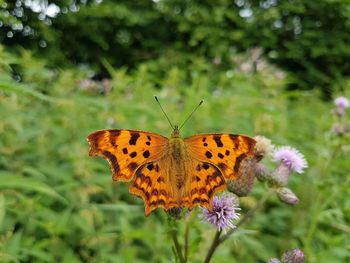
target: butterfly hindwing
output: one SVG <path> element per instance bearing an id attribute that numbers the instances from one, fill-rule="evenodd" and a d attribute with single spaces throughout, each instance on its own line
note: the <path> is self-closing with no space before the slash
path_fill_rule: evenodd
<path id="1" fill-rule="evenodd" d="M 168 143 L 168 139 L 158 134 L 132 130 L 101 130 L 90 134 L 87 138 L 90 145 L 90 150 L 89 155 L 91 156 L 98 155 L 108 160 L 113 175 L 113 180 L 122 181 L 130 181 L 139 167 L 144 164 L 159 158 L 165 154 Z"/>
<path id="2" fill-rule="evenodd" d="M 173 207 L 178 206 L 178 202 L 175 201 L 174 195 L 175 195 L 170 183 L 169 173 L 167 173 L 169 165 L 167 157 L 162 159 L 146 164 L 142 166 L 137 170 L 134 182 L 132 184 L 129 189 L 129 192 L 136 195 L 140 197 L 144 200 L 145 206 L 145 214 L 148 216 L 152 210 L 161 207 L 167 210 Z"/>
<path id="3" fill-rule="evenodd" d="M 255 140 L 249 137 L 243 135 L 225 134 L 199 134 L 184 139 L 186 147 L 187 147 L 189 152 L 195 159 L 215 165 L 222 173 L 226 180 L 233 180 L 238 178 L 241 165 L 244 160 L 254 155 Z"/>
<path id="4" fill-rule="evenodd" d="M 215 194 L 216 193 L 225 189 L 226 187 L 225 181 L 219 169 L 210 163 L 198 161 L 194 159 L 189 159 L 187 163 L 188 165 L 188 180 L 183 181 L 183 186 L 180 187 L 173 182 L 174 176 L 171 172 L 168 158 L 163 158 L 160 160 L 143 165 L 137 170 L 134 182 L 129 188 L 129 192 L 143 198 L 145 205 L 145 214 L 148 215 L 156 208 L 161 207 L 168 210 L 174 207 L 187 207 L 190 209 L 197 205 L 203 206 L 211 209 L 212 205 L 212 200 Z"/>
<path id="5" fill-rule="evenodd" d="M 190 208 L 196 205 L 204 206 L 211 209 L 212 205 L 212 200 L 215 194 L 225 189 L 226 187 L 225 181 L 219 169 L 210 163 L 206 162 L 196 161 L 198 160 L 192 160 L 192 173 L 190 179 L 188 193 Z"/>

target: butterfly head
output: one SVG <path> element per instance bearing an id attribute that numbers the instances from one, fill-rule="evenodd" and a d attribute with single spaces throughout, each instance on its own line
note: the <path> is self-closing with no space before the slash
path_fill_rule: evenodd
<path id="1" fill-rule="evenodd" d="M 172 136 L 170 137 L 175 138 L 179 138 L 180 136 L 180 131 L 178 125 L 175 125 L 173 129 Z"/>
<path id="2" fill-rule="evenodd" d="M 172 136 L 170 137 L 175 138 L 180 138 L 180 130 L 190 118 L 193 114 L 203 102 L 203 100 L 200 101 L 198 105 L 194 109 L 185 120 L 180 127 L 177 125 L 173 126 L 164 110 L 159 101 L 156 95 L 155 98 L 155 99 L 160 107 L 163 113 L 167 119 L 170 125 L 173 129 Z"/>

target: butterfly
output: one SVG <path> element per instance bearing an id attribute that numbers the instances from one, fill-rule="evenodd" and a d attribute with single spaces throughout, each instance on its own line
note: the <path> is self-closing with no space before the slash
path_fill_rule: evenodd
<path id="1" fill-rule="evenodd" d="M 172 134 L 170 138 L 151 132 L 124 129 L 118 130 L 101 130 L 91 133 L 87 138 L 90 145 L 89 156 L 98 155 L 108 160 L 112 173 L 112 180 L 119 181 L 132 182 L 129 188 L 129 192 L 143 199 L 145 206 L 145 215 L 147 216 L 155 209 L 160 207 L 166 210 L 177 207 L 185 207 L 191 210 L 194 206 L 198 205 L 212 209 L 212 201 L 215 194 L 226 189 L 226 181 L 238 179 L 240 175 L 240 169 L 243 162 L 254 155 L 255 140 L 247 136 L 232 134 L 215 133 L 194 135 L 183 139 L 180 135 L 180 128 L 174 125 Z"/>

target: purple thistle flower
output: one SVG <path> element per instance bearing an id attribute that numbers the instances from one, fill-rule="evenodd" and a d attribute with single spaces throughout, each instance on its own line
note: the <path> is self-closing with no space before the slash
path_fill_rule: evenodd
<path id="1" fill-rule="evenodd" d="M 238 198 L 234 195 L 229 193 L 225 193 L 220 196 L 215 196 L 213 200 L 213 206 L 211 212 L 206 208 L 201 208 L 203 213 L 202 218 L 206 221 L 217 227 L 219 231 L 225 230 L 229 228 L 235 228 L 235 227 L 232 221 L 239 219 L 239 213 L 236 212 L 241 209 L 237 206 L 239 205 Z"/>
<path id="2" fill-rule="evenodd" d="M 342 108 L 345 109 L 350 107 L 350 104 L 349 99 L 345 98 L 347 97 L 341 96 L 337 98 L 336 98 L 334 102 L 335 102 L 335 104 L 338 108 Z"/>
<path id="3" fill-rule="evenodd" d="M 280 162 L 285 166 L 291 171 L 294 171 L 298 173 L 303 173 L 304 169 L 308 167 L 307 163 L 303 155 L 297 150 L 296 149 L 289 146 L 283 146 L 276 149 L 275 150 L 273 156 L 273 160 L 276 162 Z"/>

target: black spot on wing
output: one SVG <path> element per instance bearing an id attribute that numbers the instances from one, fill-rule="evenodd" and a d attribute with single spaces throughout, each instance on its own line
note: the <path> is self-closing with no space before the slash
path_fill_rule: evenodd
<path id="1" fill-rule="evenodd" d="M 206 170 L 210 168 L 208 167 L 210 167 L 208 163 L 205 163 L 201 166 Z"/>
<path id="2" fill-rule="evenodd" d="M 247 137 L 244 137 L 244 140 L 245 142 L 248 146 L 248 151 L 251 152 L 254 148 L 256 142 L 254 142 L 256 141 L 252 139 Z"/>
<path id="3" fill-rule="evenodd" d="M 229 134 L 230 139 L 233 140 L 237 140 L 238 136 L 239 135 Z"/>
<path id="4" fill-rule="evenodd" d="M 237 157 L 234 165 L 234 171 L 237 173 L 239 170 L 240 164 L 242 161 L 242 160 L 246 158 L 246 154 L 244 153 L 243 153 Z"/>
<path id="5" fill-rule="evenodd" d="M 109 136 L 110 134 L 109 138 L 111 145 L 115 147 L 117 146 L 116 141 L 117 137 L 120 135 L 120 131 L 118 130 L 109 130 Z"/>
<path id="6" fill-rule="evenodd" d="M 151 144 L 152 143 L 148 141 L 147 140 L 146 145 L 150 146 Z"/>
<path id="7" fill-rule="evenodd" d="M 222 153 L 218 153 L 218 157 L 222 159 L 224 158 L 224 155 Z"/>
<path id="8" fill-rule="evenodd" d="M 230 139 L 233 141 L 234 145 L 234 150 L 236 150 L 239 146 L 239 144 L 238 135 L 230 134 L 229 135 Z"/>
<path id="9" fill-rule="evenodd" d="M 137 167 L 138 166 L 137 163 L 133 162 L 131 162 L 128 166 L 129 169 L 131 170 L 135 170 Z"/>
<path id="10" fill-rule="evenodd" d="M 130 153 L 130 155 L 128 155 L 132 158 L 135 158 L 137 155 L 138 154 L 134 151 L 135 152 Z"/>
<path id="11" fill-rule="evenodd" d="M 159 165 L 157 163 L 155 166 L 155 171 L 158 172 L 159 172 Z"/>
<path id="12" fill-rule="evenodd" d="M 205 156 L 210 159 L 212 157 L 212 153 L 208 151 L 206 151 Z"/>
<path id="13" fill-rule="evenodd" d="M 141 135 L 137 132 L 131 132 L 131 136 L 129 141 L 129 145 L 136 145 L 136 143 L 138 139 L 140 136 Z"/>
<path id="14" fill-rule="evenodd" d="M 155 166 L 151 163 L 147 165 L 147 169 L 150 171 L 152 171 L 154 167 Z"/>
<path id="15" fill-rule="evenodd" d="M 221 135 L 214 135 L 213 138 L 216 143 L 217 147 L 223 147 L 223 144 L 221 140 Z"/>
<path id="16" fill-rule="evenodd" d="M 112 168 L 114 174 L 117 174 L 119 170 L 119 166 L 116 158 L 111 152 L 107 151 L 103 151 L 103 155 L 110 161 Z"/>
<path id="17" fill-rule="evenodd" d="M 227 166 L 226 165 L 225 163 L 218 163 L 218 167 L 222 170 L 225 170 Z"/>
<path id="18" fill-rule="evenodd" d="M 150 156 L 150 152 L 147 150 L 143 152 L 143 154 L 144 158 L 148 158 Z"/>
<path id="19" fill-rule="evenodd" d="M 147 139 L 150 141 L 153 139 L 148 135 L 147 134 Z"/>
<path id="20" fill-rule="evenodd" d="M 124 154 L 128 154 L 128 152 L 127 148 L 123 148 L 122 150 Z"/>
<path id="21" fill-rule="evenodd" d="M 226 150 L 225 153 L 226 156 L 230 155 L 230 151 L 228 150 Z"/>

